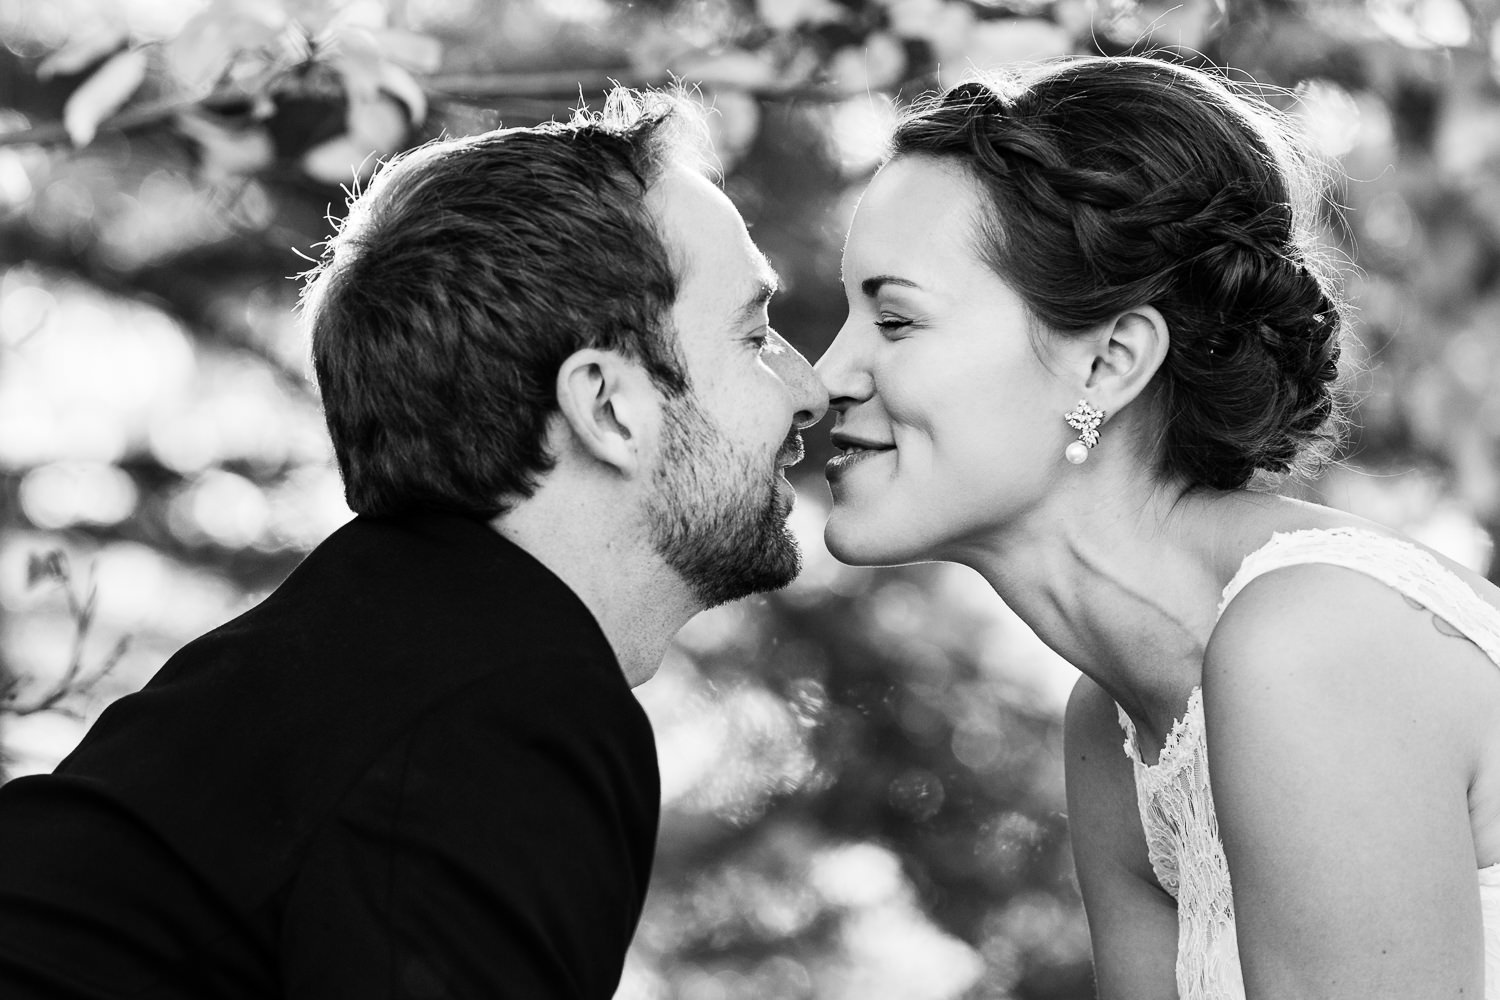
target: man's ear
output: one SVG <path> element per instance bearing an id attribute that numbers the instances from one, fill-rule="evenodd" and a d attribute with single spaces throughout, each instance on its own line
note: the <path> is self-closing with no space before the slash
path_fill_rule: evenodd
<path id="1" fill-rule="evenodd" d="M 643 443 L 653 432 L 659 410 L 660 394 L 640 364 L 616 352 L 587 347 L 570 355 L 558 369 L 556 389 L 560 413 L 578 448 L 597 460 L 627 475 L 634 475 L 640 467 Z"/>
<path id="2" fill-rule="evenodd" d="M 1089 338 L 1093 348 L 1084 390 L 1091 403 L 1112 413 L 1117 413 L 1141 394 L 1164 362 L 1170 343 L 1170 332 L 1166 321 L 1154 306 L 1144 305 L 1125 311 L 1100 327 L 1095 335 Z"/>

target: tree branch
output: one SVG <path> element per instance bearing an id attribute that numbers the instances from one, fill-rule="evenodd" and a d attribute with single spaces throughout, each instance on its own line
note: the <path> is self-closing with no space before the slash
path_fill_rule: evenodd
<path id="1" fill-rule="evenodd" d="M 617 85 L 635 88 L 663 87 L 674 79 L 669 73 L 644 73 L 625 67 L 522 73 L 475 73 L 434 75 L 421 80 L 429 94 L 456 99 L 489 99 L 522 98 L 573 101 L 581 94 L 602 91 Z M 132 131 L 166 122 L 184 112 L 197 109 L 230 114 L 247 106 L 255 97 L 238 88 L 224 88 L 197 99 L 172 98 L 143 103 L 124 110 L 101 123 L 99 131 Z M 862 93 L 830 85 L 799 83 L 732 87 L 766 101 L 788 101 L 837 102 Z M 28 145 L 55 146 L 71 141 L 62 122 L 46 122 L 0 135 L 0 148 Z M 273 97 L 328 96 L 325 85 L 278 86 Z M 895 89 L 926 79 L 920 77 L 902 81 Z M 713 79 L 704 79 L 703 85 L 715 86 Z M 689 86 L 699 81 L 683 80 Z"/>
<path id="2" fill-rule="evenodd" d="M 16 701 L 22 681 L 20 677 L 10 677 L 0 689 L 0 711 L 18 715 L 28 715 L 50 710 L 55 710 L 79 719 L 80 713 L 61 704 L 71 696 L 85 694 L 116 667 L 129 647 L 130 636 L 122 636 L 97 668 L 86 670 L 84 663 L 85 648 L 92 626 L 98 591 L 91 570 L 82 594 L 77 590 L 65 554 L 57 549 L 42 557 L 33 556 L 32 568 L 33 582 L 50 579 L 63 589 L 67 606 L 75 627 L 70 660 L 63 674 L 45 691 L 29 702 Z"/>
<path id="3" fill-rule="evenodd" d="M 103 122 L 101 129 L 128 131 L 166 121 L 183 112 L 198 107 L 213 107 L 215 101 L 227 103 L 227 94 L 212 95 L 200 100 L 174 98 L 144 103 L 124 110 Z M 24 145 L 41 145 L 48 146 L 71 142 L 68 133 L 61 122 L 47 122 L 24 129 L 0 134 L 0 147 Z M 236 94 L 234 100 L 242 103 L 246 97 L 242 94 Z"/>

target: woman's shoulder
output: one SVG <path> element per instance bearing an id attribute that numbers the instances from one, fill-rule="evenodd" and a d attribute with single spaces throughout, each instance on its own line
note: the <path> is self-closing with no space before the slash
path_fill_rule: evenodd
<path id="1" fill-rule="evenodd" d="M 1342 526 L 1318 534 L 1278 536 L 1246 558 L 1246 566 L 1226 590 L 1221 612 L 1204 654 L 1203 690 L 1209 731 L 1224 715 L 1250 713 L 1264 721 L 1264 736 L 1275 737 L 1274 719 L 1298 729 L 1338 720 L 1376 734 L 1406 733 L 1460 748 L 1500 721 L 1500 672 L 1494 650 L 1500 646 L 1500 610 L 1496 610 L 1430 551 L 1394 533 Z"/>
<path id="2" fill-rule="evenodd" d="M 1111 786 L 1110 798 L 1123 798 L 1122 789 L 1128 789 L 1128 799 L 1134 801 L 1134 780 L 1132 763 L 1125 750 L 1126 734 L 1120 720 L 1120 710 L 1108 692 L 1086 675 L 1081 675 L 1071 691 L 1064 717 L 1064 750 L 1066 758 L 1065 779 L 1070 786 L 1088 785 L 1095 796 L 1102 790 L 1099 786 Z"/>
<path id="3" fill-rule="evenodd" d="M 1069 697 L 1064 726 L 1065 777 L 1070 833 L 1081 875 L 1088 881 L 1088 874 L 1106 870 L 1125 873 L 1162 894 L 1150 861 L 1138 806 L 1133 764 L 1124 749 L 1125 737 L 1116 703 L 1102 687 L 1086 676 L 1081 676 Z"/>
<path id="4" fill-rule="evenodd" d="M 1113 741 L 1117 749 L 1123 739 L 1123 731 L 1118 720 L 1118 709 L 1113 699 L 1099 684 L 1086 675 L 1080 675 L 1070 693 L 1065 712 L 1065 732 L 1070 738 L 1086 742 L 1091 746 L 1105 745 Z"/>

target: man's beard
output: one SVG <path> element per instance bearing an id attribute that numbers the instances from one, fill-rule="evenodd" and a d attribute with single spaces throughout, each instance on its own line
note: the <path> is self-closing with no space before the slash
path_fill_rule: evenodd
<path id="1" fill-rule="evenodd" d="M 755 593 L 779 589 L 793 581 L 801 569 L 801 553 L 776 502 L 777 469 L 766 459 L 767 468 L 760 468 L 763 459 L 740 451 L 713 425 L 689 395 L 667 400 L 661 462 L 655 473 L 647 514 L 652 546 L 685 581 L 703 607 L 713 607 Z"/>

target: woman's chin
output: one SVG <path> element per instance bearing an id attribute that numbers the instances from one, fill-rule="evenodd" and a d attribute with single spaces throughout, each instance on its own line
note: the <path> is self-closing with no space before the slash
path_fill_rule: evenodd
<path id="1" fill-rule="evenodd" d="M 836 509 L 825 526 L 824 539 L 829 552 L 840 562 L 853 566 L 871 566 L 894 565 L 914 561 L 913 557 L 891 545 L 888 534 L 851 524 Z"/>

